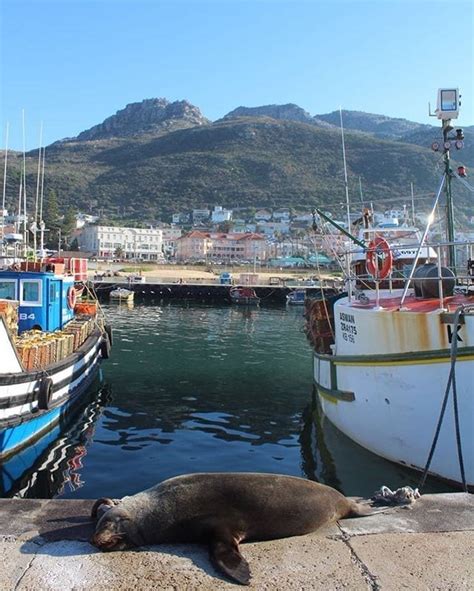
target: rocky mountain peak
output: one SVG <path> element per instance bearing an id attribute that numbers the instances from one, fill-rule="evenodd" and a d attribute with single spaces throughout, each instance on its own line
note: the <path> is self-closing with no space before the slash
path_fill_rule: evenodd
<path id="1" fill-rule="evenodd" d="M 225 115 L 224 119 L 230 119 L 240 117 L 259 117 L 264 116 L 276 119 L 297 121 L 309 123 L 313 120 L 310 114 L 296 104 L 289 103 L 284 105 L 268 105 L 256 107 L 247 107 L 241 106 L 237 108 Z"/>
<path id="2" fill-rule="evenodd" d="M 201 110 L 185 100 L 170 102 L 164 98 L 153 98 L 129 104 L 101 123 L 79 134 L 76 139 L 84 141 L 90 140 L 107 139 L 115 137 L 126 137 L 144 134 L 150 134 L 203 125 L 210 122 L 202 115 Z"/>

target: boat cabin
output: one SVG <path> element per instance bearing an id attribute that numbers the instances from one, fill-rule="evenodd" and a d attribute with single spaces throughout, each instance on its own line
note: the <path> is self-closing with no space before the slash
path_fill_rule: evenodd
<path id="1" fill-rule="evenodd" d="M 52 268 L 52 272 L 7 270 L 0 273 L 0 299 L 18 301 L 18 333 L 33 329 L 40 329 L 44 331 L 52 331 L 62 328 L 64 324 L 73 318 L 76 296 L 74 286 L 74 276 L 57 275 Z"/>

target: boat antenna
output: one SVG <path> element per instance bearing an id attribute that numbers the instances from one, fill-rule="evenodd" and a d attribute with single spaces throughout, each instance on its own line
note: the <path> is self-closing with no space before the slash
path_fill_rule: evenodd
<path id="1" fill-rule="evenodd" d="M 22 125 L 23 147 L 23 243 L 23 253 L 26 259 L 27 249 L 27 225 L 26 210 L 27 212 L 26 203 L 26 143 L 25 120 L 25 112 L 23 108 L 22 113 Z"/>
<path id="2" fill-rule="evenodd" d="M 39 209 L 40 243 L 40 250 L 41 254 L 40 255 L 42 259 L 44 255 L 44 238 L 45 224 L 43 220 L 43 203 L 44 189 L 45 157 L 45 153 L 46 147 L 43 147 L 42 156 L 42 162 L 41 183 L 40 200 Z"/>
<path id="3" fill-rule="evenodd" d="M 343 121 L 342 114 L 342 110 L 341 106 L 339 110 L 340 112 L 340 122 L 342 145 L 343 158 L 344 172 L 344 181 L 345 189 L 346 203 L 348 231 L 350 232 L 351 228 L 350 213 L 350 207 L 348 186 L 347 167 L 346 158 L 345 143 Z"/>
<path id="4" fill-rule="evenodd" d="M 3 253 L 4 238 L 5 234 L 4 228 L 5 224 L 5 216 L 6 194 L 6 181 L 7 169 L 8 151 L 9 129 L 9 122 L 6 123 L 5 142 L 5 147 L 4 170 L 3 184 L 2 201 L 1 224 L 1 248 Z"/>
<path id="5" fill-rule="evenodd" d="M 364 203 L 363 194 L 361 178 L 359 175 L 359 191 L 361 203 L 363 205 Z"/>
<path id="6" fill-rule="evenodd" d="M 344 130 L 343 125 L 342 110 L 341 106 L 339 110 L 340 114 L 340 121 L 342 144 L 343 159 L 344 169 L 344 180 L 346 201 L 347 217 L 347 229 L 350 234 L 351 229 L 350 208 L 347 172 L 347 168 L 345 147 Z M 350 260 L 349 255 L 346 258 L 347 273 L 348 297 L 349 301 L 353 300 L 352 299 L 352 285 L 350 271 Z"/>
<path id="7" fill-rule="evenodd" d="M 33 229 L 34 239 L 34 257 L 36 261 L 37 245 L 37 234 L 38 224 L 37 226 L 38 218 L 39 201 L 40 187 L 41 167 L 42 145 L 43 126 L 43 122 L 41 120 L 40 129 L 38 157 L 37 180 L 36 188 L 35 207 L 35 211 L 33 223 L 31 227 Z"/>

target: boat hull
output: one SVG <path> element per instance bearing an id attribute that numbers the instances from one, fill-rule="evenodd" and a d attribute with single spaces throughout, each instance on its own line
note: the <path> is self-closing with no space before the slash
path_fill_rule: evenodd
<path id="1" fill-rule="evenodd" d="M 91 334 L 78 350 L 62 361 L 49 367 L 47 371 L 23 372 L 19 374 L 0 374 L 0 459 L 4 459 L 14 454 L 40 437 L 56 425 L 79 397 L 83 394 L 94 377 L 103 350 L 102 345 L 104 338 L 99 330 Z M 39 394 L 44 379 L 50 379 L 52 383 L 52 396 L 46 408 L 39 408 Z"/>
<path id="2" fill-rule="evenodd" d="M 424 470 L 434 438 L 446 389 L 451 362 L 449 350 L 421 354 L 408 354 L 392 359 L 385 355 L 374 355 L 370 359 L 314 354 L 314 381 L 322 411 L 338 429 L 357 443 L 372 452 L 394 462 L 419 470 Z M 459 355 L 456 364 L 456 381 L 460 423 L 460 431 L 466 480 L 470 487 L 474 487 L 474 399 L 472 386 L 474 379 L 474 352 L 467 351 Z M 458 459 L 453 404 L 453 397 L 451 391 L 429 473 L 454 483 L 462 482 Z"/>

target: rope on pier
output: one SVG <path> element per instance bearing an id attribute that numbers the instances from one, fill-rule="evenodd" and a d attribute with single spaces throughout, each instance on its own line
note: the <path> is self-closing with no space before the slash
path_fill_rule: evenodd
<path id="1" fill-rule="evenodd" d="M 375 492 L 371 499 L 377 504 L 388 505 L 406 505 L 414 503 L 421 495 L 418 488 L 413 489 L 413 488 L 409 486 L 401 487 L 394 491 L 386 486 L 382 486 L 379 490 Z"/>

